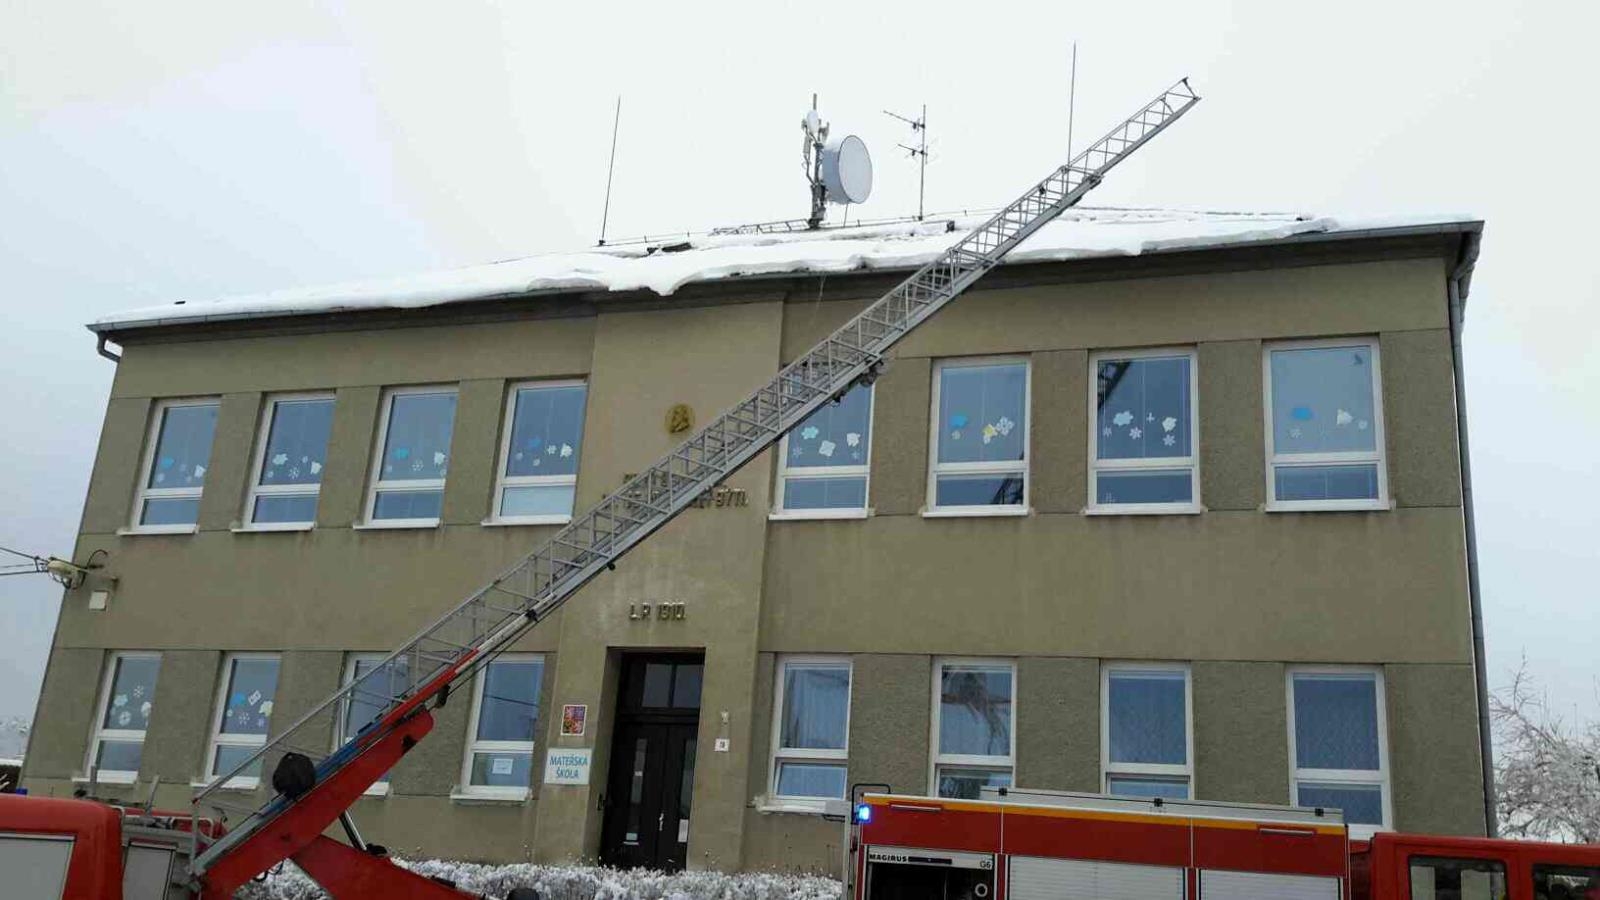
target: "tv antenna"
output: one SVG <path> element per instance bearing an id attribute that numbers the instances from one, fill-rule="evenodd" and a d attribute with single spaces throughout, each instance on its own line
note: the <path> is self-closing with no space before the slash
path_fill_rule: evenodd
<path id="1" fill-rule="evenodd" d="M 623 97 L 619 94 L 617 99 L 614 120 L 613 136 L 608 173 L 603 212 L 602 225 L 597 245 L 605 246 L 613 178 L 617 145 L 617 140 L 620 124 L 620 111 Z"/>
<path id="2" fill-rule="evenodd" d="M 873 175 L 871 159 L 864 141 L 854 135 L 830 140 L 828 124 L 822 120 L 817 110 L 817 95 L 813 94 L 812 106 L 801 122 L 805 137 L 803 147 L 803 168 L 810 184 L 811 209 L 806 228 L 813 230 L 820 228 L 825 217 L 828 202 L 847 205 L 863 203 L 871 194 Z"/>
<path id="3" fill-rule="evenodd" d="M 882 110 L 886 114 L 909 125 L 913 131 L 913 138 L 917 143 L 916 147 L 904 143 L 896 145 L 908 152 L 911 158 L 917 159 L 919 163 L 919 199 L 917 220 L 921 221 L 924 217 L 925 185 L 926 168 L 929 158 L 927 135 L 927 127 L 926 104 L 923 104 L 920 116 L 914 119 L 886 110 Z"/>

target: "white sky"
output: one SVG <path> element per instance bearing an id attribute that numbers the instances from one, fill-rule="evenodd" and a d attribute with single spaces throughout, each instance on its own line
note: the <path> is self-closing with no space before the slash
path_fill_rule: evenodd
<path id="1" fill-rule="evenodd" d="M 45 554 L 71 550 L 113 367 L 95 355 L 83 321 L 120 308 L 471 263 L 590 244 L 598 232 L 615 96 L 625 98 L 610 227 L 613 238 L 804 215 L 797 122 L 815 90 L 837 133 L 858 132 L 875 152 L 877 192 L 859 214 L 877 218 L 915 211 L 915 167 L 891 149 L 908 131 L 878 110 L 912 111 L 927 102 L 937 157 L 929 170 L 929 209 L 995 206 L 1064 158 L 1070 42 L 1080 42 L 1076 135 L 1081 145 L 1183 74 L 1207 100 L 1106 182 L 1092 203 L 1333 212 L 1472 211 L 1489 222 L 1468 314 L 1467 366 L 1492 684 L 1501 684 L 1522 655 L 1561 711 L 1595 718 L 1600 657 L 1594 650 L 1597 481 L 1592 454 L 1600 442 L 1593 255 L 1594 133 L 1586 91 L 1598 14 L 1582 4 L 1491 2 L 1404 3 L 940 4 L 914 2 L 506 4 L 278 3 L 263 5 L 0 0 L 0 352 L 7 388 L 0 392 L 0 544 Z M 41 577 L 0 578 L 0 715 L 31 714 L 61 592 Z"/>

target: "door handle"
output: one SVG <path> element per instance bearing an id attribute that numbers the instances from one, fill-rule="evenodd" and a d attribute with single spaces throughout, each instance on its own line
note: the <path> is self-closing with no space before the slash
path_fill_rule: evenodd
<path id="1" fill-rule="evenodd" d="M 658 833 L 663 829 L 664 825 L 664 812 L 658 814 Z"/>

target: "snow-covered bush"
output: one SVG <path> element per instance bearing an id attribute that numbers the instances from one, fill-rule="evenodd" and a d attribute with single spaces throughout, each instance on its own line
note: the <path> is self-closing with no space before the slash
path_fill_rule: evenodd
<path id="1" fill-rule="evenodd" d="M 536 888 L 545 900 L 839 900 L 843 889 L 838 881 L 820 876 L 769 873 L 663 872 L 644 870 L 620 870 L 583 866 L 559 866 L 524 864 L 490 865 L 434 860 L 400 861 L 418 874 L 448 879 L 465 892 L 503 898 L 514 887 Z M 325 900 L 326 894 L 304 874 L 288 863 L 264 882 L 246 886 L 237 896 L 244 900 Z"/>

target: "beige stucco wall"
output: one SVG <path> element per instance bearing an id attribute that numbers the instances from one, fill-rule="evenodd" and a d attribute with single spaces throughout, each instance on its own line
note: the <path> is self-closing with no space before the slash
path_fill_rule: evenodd
<path id="1" fill-rule="evenodd" d="M 469 692 L 439 712 L 435 734 L 395 769 L 393 796 L 360 803 L 368 837 L 398 848 L 475 858 L 593 858 L 598 842 L 620 653 L 641 648 L 705 652 L 706 669 L 690 838 L 691 866 L 833 870 L 839 832 L 814 816 L 767 812 L 773 667 L 780 653 L 853 654 L 850 779 L 927 790 L 931 663 L 940 654 L 1018 659 L 1017 783 L 1089 791 L 1100 784 L 1098 672 L 1101 658 L 1192 661 L 1199 797 L 1282 802 L 1288 790 L 1282 666 L 1299 661 L 1387 665 L 1395 811 L 1400 826 L 1467 832 L 1482 828 L 1442 259 L 1409 259 L 976 290 L 907 339 L 876 386 L 870 519 L 768 523 L 774 463 L 766 453 L 727 483 L 746 492 L 749 506 L 689 510 L 516 647 L 548 654 L 536 772 L 546 745 L 595 748 L 590 786 L 539 786 L 528 804 L 467 804 L 448 797 L 459 780 Z M 220 650 L 284 650 L 279 727 L 336 687 L 346 652 L 387 650 L 552 533 L 550 526 L 487 527 L 507 385 L 526 378 L 583 377 L 590 387 L 578 497 L 587 506 L 672 446 L 662 420 L 670 404 L 690 403 L 701 423 L 746 393 L 865 302 L 845 278 L 739 303 L 602 309 L 597 315 L 128 344 L 108 403 L 76 557 L 104 548 L 109 566 L 64 603 L 26 773 L 37 789 L 63 793 L 81 770 L 106 648 L 163 649 L 162 702 L 150 729 L 145 777 L 193 778 L 203 752 Z M 1350 334 L 1380 337 L 1392 510 L 1372 513 L 1265 514 L 1260 353 L 1271 339 Z M 1202 515 L 1149 517 L 1084 517 L 1091 351 L 1185 344 L 1198 348 Z M 946 355 L 1023 354 L 1033 366 L 1031 515 L 1019 518 L 924 520 L 932 362 Z M 383 387 L 438 383 L 460 390 L 441 527 L 408 531 L 359 529 Z M 315 531 L 236 534 L 263 397 L 275 391 L 333 390 L 338 401 Z M 222 406 L 197 535 L 125 536 L 151 404 L 160 397 L 220 395 Z M 629 621 L 630 602 L 686 601 L 685 621 Z M 589 703 L 589 734 L 559 737 L 560 704 Z M 87 611 L 86 594 L 117 577 L 109 610 Z"/>

